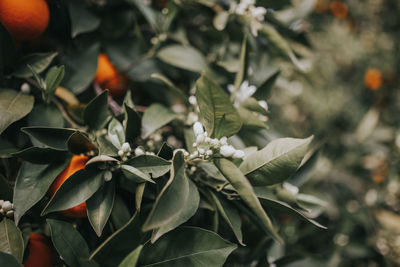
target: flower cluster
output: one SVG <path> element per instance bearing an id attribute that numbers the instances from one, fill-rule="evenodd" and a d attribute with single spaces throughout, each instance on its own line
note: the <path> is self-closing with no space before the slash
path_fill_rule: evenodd
<path id="1" fill-rule="evenodd" d="M 248 18 L 252 34 L 257 37 L 258 30 L 262 27 L 262 22 L 264 21 L 264 17 L 268 10 L 263 7 L 256 7 L 255 4 L 256 0 L 241 0 L 239 4 L 234 3 L 231 7 L 231 10 L 238 15 Z"/>
<path id="2" fill-rule="evenodd" d="M 215 138 L 209 138 L 207 131 L 204 131 L 203 125 L 199 122 L 194 122 L 193 128 L 196 139 L 195 143 L 193 145 L 197 150 L 190 155 L 190 158 L 198 158 L 196 157 L 208 158 L 212 156 L 216 150 L 224 157 L 243 158 L 245 155 L 243 150 L 237 150 L 232 146 L 227 143 L 227 137 L 223 137 L 219 139 Z"/>
<path id="3" fill-rule="evenodd" d="M 125 161 L 126 161 L 131 154 L 131 148 L 129 144 L 129 143 L 126 142 L 122 144 L 121 148 L 118 152 L 118 154 L 124 162 Z"/>
<path id="4" fill-rule="evenodd" d="M 9 201 L 0 200 L 0 214 L 5 215 L 10 218 L 13 218 L 14 215 L 13 204 Z"/>
<path id="5" fill-rule="evenodd" d="M 230 93 L 234 96 L 234 105 L 238 108 L 241 104 L 243 102 L 255 93 L 257 89 L 256 86 L 252 85 L 249 85 L 249 82 L 246 80 L 240 85 L 239 90 L 236 91 L 235 86 L 231 84 L 228 85 L 228 89 Z"/>

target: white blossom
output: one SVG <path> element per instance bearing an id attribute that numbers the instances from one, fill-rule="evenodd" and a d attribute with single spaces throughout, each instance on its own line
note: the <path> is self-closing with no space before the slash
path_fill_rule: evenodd
<path id="1" fill-rule="evenodd" d="M 204 132 L 203 125 L 199 122 L 198 121 L 194 123 L 193 128 L 195 136 L 200 136 L 198 135 L 204 134 Z"/>
<path id="2" fill-rule="evenodd" d="M 235 151 L 236 151 L 234 147 L 230 145 L 223 145 L 220 149 L 220 154 L 225 157 L 230 157 L 234 155 Z"/>
<path id="3" fill-rule="evenodd" d="M 131 147 L 130 147 L 129 143 L 126 142 L 122 144 L 121 150 L 125 153 L 127 153 L 131 151 Z"/>
<path id="4" fill-rule="evenodd" d="M 197 135 L 196 140 L 196 144 L 199 144 L 204 142 L 206 137 L 204 134 L 199 134 L 201 135 Z"/>
<path id="5" fill-rule="evenodd" d="M 144 150 L 138 147 L 137 147 L 134 152 L 135 153 L 135 157 L 136 156 L 144 155 L 145 154 Z"/>
<path id="6" fill-rule="evenodd" d="M 196 97 L 192 95 L 193 96 L 190 96 L 188 100 L 190 104 L 195 105 L 197 105 L 197 101 Z"/>
<path id="7" fill-rule="evenodd" d="M 228 90 L 233 94 L 234 98 L 234 105 L 238 108 L 241 104 L 243 102 L 255 93 L 257 89 L 256 86 L 252 85 L 249 85 L 249 81 L 245 80 L 240 86 L 238 90 L 236 91 L 234 86 L 232 85 L 228 85 Z"/>
<path id="8" fill-rule="evenodd" d="M 29 94 L 31 90 L 31 88 L 29 84 L 28 83 L 24 83 L 22 84 L 20 89 L 22 93 L 27 94 Z"/>
<path id="9" fill-rule="evenodd" d="M 123 150 L 119 150 L 118 152 L 118 156 L 123 157 L 124 153 L 124 151 Z"/>
<path id="10" fill-rule="evenodd" d="M 2 209 L 6 212 L 12 210 L 13 208 L 13 204 L 9 201 L 4 201 L 3 206 L 2 204 Z"/>
<path id="11" fill-rule="evenodd" d="M 224 136 L 220 138 L 219 143 L 222 147 L 223 146 L 227 145 L 227 137 Z"/>
<path id="12" fill-rule="evenodd" d="M 242 150 L 236 150 L 233 155 L 232 157 L 235 158 L 240 158 L 240 159 L 244 157 L 245 155 L 244 151 Z"/>
<path id="13" fill-rule="evenodd" d="M 258 104 L 262 107 L 267 111 L 268 111 L 268 105 L 266 101 L 262 100 L 261 100 L 257 102 L 259 103 Z"/>
<path id="14" fill-rule="evenodd" d="M 298 194 L 299 190 L 300 189 L 296 186 L 286 182 L 283 183 L 283 188 L 291 193 L 291 194 L 296 195 Z"/>

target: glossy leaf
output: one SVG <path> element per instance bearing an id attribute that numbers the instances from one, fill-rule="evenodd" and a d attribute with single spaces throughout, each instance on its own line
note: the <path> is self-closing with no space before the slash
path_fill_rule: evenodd
<path id="1" fill-rule="evenodd" d="M 138 169 L 129 165 L 121 165 L 121 168 L 122 172 L 127 179 L 128 177 L 128 179 L 138 183 L 147 182 L 156 183 L 151 179 L 149 174 L 144 173 Z"/>
<path id="2" fill-rule="evenodd" d="M 124 129 L 122 125 L 117 119 L 113 118 L 109 124 L 108 129 L 108 136 L 111 142 L 116 148 L 121 149 L 122 145 L 125 141 L 125 134 Z"/>
<path id="3" fill-rule="evenodd" d="M 75 131 L 74 129 L 65 128 L 45 127 L 25 127 L 20 129 L 25 133 L 36 139 L 46 146 L 56 149 L 63 150 L 67 150 L 67 142 L 69 138 Z"/>
<path id="4" fill-rule="evenodd" d="M 116 163 L 120 162 L 116 159 L 106 155 L 100 155 L 92 158 L 86 163 L 86 166 L 95 165 L 105 163 Z"/>
<path id="5" fill-rule="evenodd" d="M 221 87 L 208 77 L 204 75 L 198 79 L 196 83 L 197 90 L 196 91 L 196 96 L 200 111 L 199 116 L 210 136 L 218 138 L 224 136 L 228 137 L 235 134 L 240 130 L 242 123 L 239 115 L 235 108 L 230 101 L 228 95 L 224 92 Z"/>
<path id="6" fill-rule="evenodd" d="M 185 164 L 183 152 L 179 151 L 174 154 L 170 177 L 169 179 L 157 197 L 155 202 L 151 211 L 142 227 L 143 231 L 147 231 L 162 227 L 167 225 L 176 219 L 175 217 L 179 215 L 184 209 L 186 204 L 185 201 L 188 197 L 189 191 L 189 182 L 185 175 Z"/>
<path id="7" fill-rule="evenodd" d="M 296 172 L 301 163 L 302 160 L 307 151 L 308 147 L 312 140 L 312 136 L 306 139 L 284 138 L 277 139 L 271 142 L 261 150 L 251 154 L 247 157 L 245 159 L 240 166 L 240 170 L 246 175 L 251 183 L 256 186 L 270 185 L 283 182 Z"/>
<path id="8" fill-rule="evenodd" d="M 110 112 L 108 108 L 108 92 L 106 89 L 104 92 L 97 96 L 92 100 L 89 102 L 84 111 L 84 122 L 92 129 L 97 130 L 103 128 L 107 122 L 110 115 Z"/>
<path id="9" fill-rule="evenodd" d="M 141 183 L 137 185 L 135 195 L 135 202 L 136 210 L 139 211 L 140 211 L 141 207 L 141 205 L 145 188 L 146 184 L 147 183 Z"/>
<path id="10" fill-rule="evenodd" d="M 42 215 L 47 214 L 51 212 L 65 210 L 76 206 L 84 202 L 88 199 L 103 185 L 104 181 L 103 172 L 96 170 L 87 170 L 83 169 L 76 172 L 65 181 L 59 188 L 44 209 Z"/>
<path id="11" fill-rule="evenodd" d="M 71 37 L 74 38 L 79 34 L 89 32 L 95 30 L 100 24 L 100 19 L 90 11 L 84 7 L 81 2 L 71 0 L 67 2 L 68 8 L 69 13 L 71 21 Z"/>
<path id="12" fill-rule="evenodd" d="M 72 224 L 62 221 L 51 219 L 47 219 L 47 222 L 50 227 L 51 237 L 54 246 L 59 254 L 63 259 L 67 265 L 72 266 L 80 266 L 79 261 L 81 259 L 87 259 L 89 256 L 89 249 L 85 241 L 79 232 L 74 228 Z"/>
<path id="13" fill-rule="evenodd" d="M 198 50 L 194 48 L 189 46 L 175 45 L 170 45 L 165 47 L 158 52 L 157 57 L 163 61 L 167 63 L 176 67 L 195 72 L 201 72 L 207 70 L 207 62 L 203 55 Z"/>
<path id="14" fill-rule="evenodd" d="M 245 77 L 247 68 L 246 69 L 246 64 L 247 44 L 247 37 L 245 34 L 242 43 L 240 55 L 240 60 L 239 69 L 237 73 L 236 73 L 234 85 L 235 86 L 235 90 L 238 91 Z"/>
<path id="15" fill-rule="evenodd" d="M 6 89 L 1 89 L 0 92 L 0 134 L 11 124 L 16 121 L 24 117 L 32 110 L 34 102 L 34 97 L 30 95 L 23 94 L 23 93 L 12 90 Z"/>
<path id="16" fill-rule="evenodd" d="M 181 227 L 167 234 L 159 239 L 157 243 L 151 244 L 150 242 L 146 243 L 141 253 L 139 260 L 139 266 L 166 266 L 184 267 L 188 266 L 195 267 L 213 266 L 215 267 L 222 266 L 231 252 L 236 249 L 236 245 L 225 240 L 215 233 L 204 229 L 193 227 Z"/>
<path id="17" fill-rule="evenodd" d="M 171 121 L 176 118 L 176 114 L 171 111 L 165 107 L 159 104 L 153 104 L 148 108 L 147 108 L 143 116 L 142 121 L 142 132 L 141 134 L 142 138 L 146 138 L 158 129 L 167 124 Z"/>
<path id="18" fill-rule="evenodd" d="M 74 132 L 69 138 L 67 142 L 68 150 L 74 154 L 83 154 L 92 151 L 94 151 L 96 154 L 98 151 L 97 147 L 90 141 L 88 137 L 87 137 L 82 133 L 78 131 Z"/>
<path id="19" fill-rule="evenodd" d="M 18 262 L 13 256 L 7 253 L 1 252 L 0 250 L 0 266 L 15 267 L 22 267 L 23 265 L 19 263 Z"/>
<path id="20" fill-rule="evenodd" d="M 13 155 L 31 163 L 38 164 L 48 164 L 55 161 L 59 161 L 65 159 L 67 152 L 62 150 L 59 150 L 51 148 L 31 147 L 11 154 Z"/>
<path id="21" fill-rule="evenodd" d="M 44 196 L 54 180 L 65 168 L 68 165 L 69 159 L 61 162 L 55 162 L 49 165 L 38 165 L 24 162 L 18 174 L 14 190 L 13 205 L 14 203 L 14 215 L 15 223 L 18 224 L 20 218 Z"/>
<path id="22" fill-rule="evenodd" d="M 267 233 L 271 234 L 273 238 L 282 243 L 282 240 L 276 231 L 270 219 L 265 211 L 261 205 L 254 191 L 252 186 L 249 181 L 237 167 L 233 163 L 226 159 L 222 158 L 214 160 L 214 162 L 217 167 L 224 176 L 231 184 L 236 191 L 237 191 L 241 198 L 249 207 L 256 215 L 264 227 Z"/>
<path id="23" fill-rule="evenodd" d="M 141 251 L 143 247 L 143 245 L 141 245 L 139 246 L 125 257 L 123 261 L 119 264 L 119 267 L 136 267 L 139 257 Z"/>
<path id="24" fill-rule="evenodd" d="M 53 66 L 47 73 L 45 79 L 46 88 L 45 93 L 48 95 L 52 94 L 57 88 L 61 82 L 64 76 L 65 71 L 65 67 L 63 66 L 59 66 L 61 67 Z"/>
<path id="25" fill-rule="evenodd" d="M 151 174 L 152 178 L 157 178 L 163 175 L 169 171 L 171 166 L 170 162 L 160 157 L 152 155 L 142 155 L 132 158 L 127 162 L 126 163 L 136 168 L 145 173 L 150 174 Z"/>
<path id="26" fill-rule="evenodd" d="M 17 64 L 16 70 L 12 75 L 16 77 L 23 78 L 30 77 L 33 75 L 31 71 L 28 66 L 29 65 L 32 69 L 34 71 L 38 74 L 42 72 L 51 64 L 52 60 L 56 57 L 58 53 L 56 52 L 50 52 L 48 53 L 36 53 L 27 55 L 22 58 Z"/>
<path id="27" fill-rule="evenodd" d="M 64 119 L 59 109 L 54 105 L 50 103 L 51 104 L 40 103 L 42 104 L 35 105 L 34 107 L 27 117 L 28 122 L 28 126 L 53 127 L 62 128 L 65 126 Z"/>
<path id="28" fill-rule="evenodd" d="M 111 214 L 112 208 L 114 203 L 115 193 L 115 183 L 113 180 L 103 185 L 95 194 L 93 194 L 86 202 L 87 212 L 89 221 L 98 236 L 101 236 L 103 229 L 109 218 Z"/>
<path id="29" fill-rule="evenodd" d="M 17 261 L 21 263 L 23 258 L 24 250 L 24 243 L 21 232 L 16 226 L 14 222 L 9 219 L 4 217 L 0 222 L 0 251 L 6 253 L 13 255 L 17 260 Z"/>
<path id="30" fill-rule="evenodd" d="M 140 136 L 141 132 L 141 119 L 137 113 L 132 108 L 125 104 L 124 106 L 125 110 L 125 122 L 126 120 L 125 132 L 126 138 L 125 136 L 125 141 L 128 142 L 134 141 L 136 138 Z"/>

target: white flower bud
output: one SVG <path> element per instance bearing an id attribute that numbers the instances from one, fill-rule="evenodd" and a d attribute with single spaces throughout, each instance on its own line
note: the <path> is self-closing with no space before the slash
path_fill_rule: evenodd
<path id="1" fill-rule="evenodd" d="M 27 94 L 29 94 L 31 90 L 31 88 L 29 84 L 28 83 L 24 83 L 22 84 L 20 89 L 22 93 Z"/>
<path id="2" fill-rule="evenodd" d="M 193 105 L 197 105 L 197 101 L 196 97 L 192 95 L 193 96 L 190 96 L 188 100 L 189 100 L 189 103 Z"/>
<path id="3" fill-rule="evenodd" d="M 197 136 L 196 139 L 196 143 L 199 144 L 203 143 L 205 140 L 205 135 L 203 134 L 201 134 Z"/>
<path id="4" fill-rule="evenodd" d="M 219 143 L 221 146 L 226 146 L 227 144 L 227 137 L 224 136 L 220 138 Z"/>
<path id="5" fill-rule="evenodd" d="M 8 211 L 7 210 L 6 216 L 10 218 L 13 218 L 14 216 L 14 211 L 12 210 Z"/>
<path id="6" fill-rule="evenodd" d="M 240 150 L 236 150 L 232 157 L 235 158 L 239 158 L 237 159 L 241 158 L 240 159 L 244 157 L 245 155 L 244 151 Z"/>
<path id="7" fill-rule="evenodd" d="M 125 152 L 126 153 L 131 151 L 131 147 L 130 147 L 129 143 L 126 142 L 122 144 L 122 148 L 121 148 L 123 152 Z"/>
<path id="8" fill-rule="evenodd" d="M 159 142 L 163 139 L 162 138 L 161 134 L 154 134 L 153 139 L 155 142 Z"/>
<path id="9" fill-rule="evenodd" d="M 0 208 L 1 208 L 4 202 L 4 200 L 0 200 Z"/>
<path id="10" fill-rule="evenodd" d="M 291 193 L 291 194 L 296 195 L 298 194 L 299 190 L 300 189 L 296 186 L 286 182 L 283 183 L 283 188 Z"/>
<path id="11" fill-rule="evenodd" d="M 122 159 L 122 161 L 127 161 L 128 159 L 125 155 Z"/>
<path id="12" fill-rule="evenodd" d="M 262 100 L 261 100 L 257 102 L 259 103 L 258 104 L 262 107 L 267 111 L 268 111 L 268 105 L 266 101 Z"/>
<path id="13" fill-rule="evenodd" d="M 206 154 L 207 156 L 211 156 L 213 153 L 213 151 L 209 149 L 209 150 L 206 151 Z"/>
<path id="14" fill-rule="evenodd" d="M 204 132 L 203 125 L 199 122 L 195 122 L 193 126 L 193 128 L 195 136 L 198 136 L 204 134 Z"/>
<path id="15" fill-rule="evenodd" d="M 4 209 L 0 208 L 0 214 L 4 214 L 5 213 Z"/>
<path id="16" fill-rule="evenodd" d="M 205 149 L 201 148 L 199 148 L 198 151 L 200 155 L 203 155 L 205 153 Z"/>
<path id="17" fill-rule="evenodd" d="M 214 146 L 218 146 L 219 144 L 219 140 L 215 138 L 214 138 L 210 140 L 211 145 Z"/>
<path id="18" fill-rule="evenodd" d="M 189 156 L 189 152 L 186 151 L 183 153 L 185 157 L 188 157 Z"/>
<path id="19" fill-rule="evenodd" d="M 236 151 L 234 147 L 229 145 L 223 145 L 220 149 L 220 154 L 225 157 L 230 157 L 234 155 L 235 151 Z"/>
<path id="20" fill-rule="evenodd" d="M 11 202 L 9 201 L 5 201 L 2 206 L 2 209 L 6 212 L 12 210 L 13 206 Z"/>
<path id="21" fill-rule="evenodd" d="M 118 153 L 118 154 L 121 158 L 122 156 L 123 158 L 124 152 L 123 150 L 119 150 Z"/>
<path id="22" fill-rule="evenodd" d="M 137 147 L 134 152 L 136 156 L 144 155 L 145 153 L 141 148 Z"/>
<path id="23" fill-rule="evenodd" d="M 106 171 L 104 174 L 104 180 L 107 182 L 111 181 L 112 177 L 112 172 L 110 171 Z"/>

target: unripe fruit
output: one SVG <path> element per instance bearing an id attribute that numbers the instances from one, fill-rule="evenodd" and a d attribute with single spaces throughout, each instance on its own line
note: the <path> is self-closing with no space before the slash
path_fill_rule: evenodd
<path id="1" fill-rule="evenodd" d="M 34 40 L 41 36 L 46 29 L 49 23 L 49 19 L 50 15 L 48 6 L 45 0 L 0 0 L 0 21 L 15 39 L 19 41 L 29 41 Z"/>
<path id="2" fill-rule="evenodd" d="M 97 73 L 96 71 L 95 81 L 104 89 L 108 89 L 111 95 L 116 97 L 124 95 L 126 91 L 126 87 L 128 83 L 127 78 L 119 73 L 118 71 L 108 58 L 106 54 L 103 53 L 99 55 L 98 60 Z"/>
<path id="3" fill-rule="evenodd" d="M 47 237 L 41 234 L 35 233 L 31 233 L 29 239 L 28 247 L 29 251 L 29 255 L 27 259 L 24 264 L 24 267 L 52 267 L 54 262 L 52 253 L 51 244 Z"/>
<path id="4" fill-rule="evenodd" d="M 69 164 L 57 177 L 51 186 L 49 190 L 52 197 L 61 185 L 71 176 L 77 171 L 83 169 L 86 163 L 90 159 L 86 156 L 82 156 L 74 155 L 71 160 Z M 75 218 L 82 218 L 87 217 L 86 202 L 80 204 L 67 210 L 61 211 L 62 214 L 68 217 Z"/>

